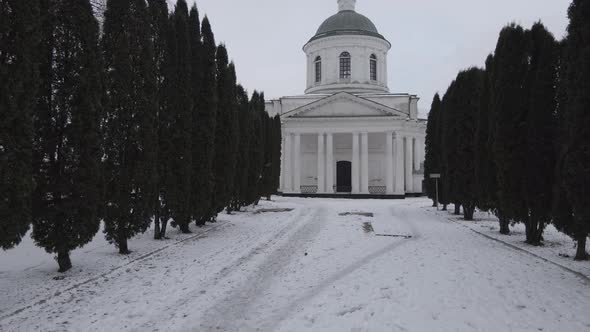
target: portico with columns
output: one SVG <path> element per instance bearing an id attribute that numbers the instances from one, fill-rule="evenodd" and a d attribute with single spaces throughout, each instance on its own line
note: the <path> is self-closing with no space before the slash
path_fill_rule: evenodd
<path id="1" fill-rule="evenodd" d="M 307 86 L 305 95 L 284 97 L 266 102 L 266 109 L 271 115 L 280 114 L 282 122 L 282 157 L 280 190 L 284 195 L 309 196 L 341 196 L 399 198 L 422 193 L 422 171 L 424 156 L 425 121 L 418 119 L 418 96 L 405 93 L 390 93 L 387 80 L 387 54 L 392 45 L 378 31 L 369 19 L 355 11 L 356 0 L 338 0 L 338 13 L 327 19 L 303 48 L 307 58 Z"/>

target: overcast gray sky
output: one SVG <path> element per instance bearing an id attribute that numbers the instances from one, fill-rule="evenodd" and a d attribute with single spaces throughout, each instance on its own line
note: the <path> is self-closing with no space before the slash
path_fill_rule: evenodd
<path id="1" fill-rule="evenodd" d="M 426 115 L 435 92 L 444 92 L 459 70 L 471 66 L 482 66 L 487 55 L 494 50 L 500 29 L 509 22 L 515 22 L 529 28 L 536 20 L 541 20 L 557 38 L 563 38 L 567 24 L 567 8 L 572 0 L 357 0 L 357 11 L 371 19 L 378 29 L 393 45 L 388 58 L 390 91 L 396 93 L 412 93 L 421 97 L 419 106 L 422 116 Z M 201 15 L 206 14 L 210 19 L 217 42 L 225 43 L 237 69 L 238 79 L 251 93 L 254 89 L 264 91 L 267 99 L 303 94 L 305 87 L 305 56 L 301 48 L 315 33 L 320 24 L 327 18 L 337 12 L 337 0 L 186 0 L 190 4 L 196 2 Z"/>

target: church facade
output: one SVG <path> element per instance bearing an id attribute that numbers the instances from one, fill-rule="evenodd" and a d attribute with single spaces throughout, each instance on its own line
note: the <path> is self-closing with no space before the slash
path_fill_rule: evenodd
<path id="1" fill-rule="evenodd" d="M 284 97 L 266 102 L 266 111 L 272 115 L 280 114 L 282 122 L 282 160 L 280 190 L 284 195 L 301 196 L 346 196 L 399 198 L 422 193 L 424 146 L 426 121 L 418 119 L 418 96 L 410 94 L 390 93 L 387 80 L 387 55 L 392 45 L 378 31 L 374 24 L 366 17 L 355 11 L 356 0 L 338 0 L 338 13 L 327 19 L 303 48 L 307 58 L 307 88 L 304 95 Z"/>

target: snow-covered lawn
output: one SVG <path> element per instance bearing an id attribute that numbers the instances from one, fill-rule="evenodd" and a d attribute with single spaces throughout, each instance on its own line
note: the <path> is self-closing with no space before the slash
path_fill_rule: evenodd
<path id="1" fill-rule="evenodd" d="M 499 223 L 497 218 L 491 214 L 483 212 L 476 212 L 476 221 L 466 221 L 460 216 L 456 216 L 452 215 L 447 212 L 432 210 L 438 215 L 451 221 L 456 222 L 472 230 L 477 233 L 493 238 L 525 251 L 576 272 L 578 272 L 590 279 L 590 262 L 573 261 L 576 253 L 576 242 L 566 235 L 560 232 L 552 225 L 548 225 L 543 233 L 544 245 L 540 247 L 531 246 L 525 243 L 525 228 L 524 224 L 515 224 L 510 226 L 511 232 L 509 236 L 503 235 L 499 233 Z M 590 253 L 590 241 L 586 242 L 586 251 Z"/>
<path id="2" fill-rule="evenodd" d="M 573 271 L 589 276 L 590 262 L 573 262 L 558 255 L 573 253 L 573 241 L 549 228 L 545 238 L 549 245 L 542 248 L 527 248 L 520 234 L 500 239 L 531 252 L 538 257 L 475 233 L 472 229 L 496 238 L 492 217 L 472 223 L 456 220 L 447 213 L 436 212 L 425 198 L 399 201 L 276 198 L 274 202 L 263 202 L 259 209 L 292 208 L 289 212 L 254 213 L 253 209 L 233 215 L 220 215 L 218 223 L 194 231 L 192 237 L 170 230 L 171 239 L 164 242 L 152 241 L 150 232 L 131 241 L 132 256 L 122 257 L 98 235 L 94 242 L 73 254 L 74 269 L 63 275 L 58 274 L 54 260 L 27 240 L 20 247 L 0 254 L 0 331 L 292 331 L 590 331 L 590 282 Z M 355 214 L 339 216 L 345 212 L 373 212 L 373 218 Z"/>

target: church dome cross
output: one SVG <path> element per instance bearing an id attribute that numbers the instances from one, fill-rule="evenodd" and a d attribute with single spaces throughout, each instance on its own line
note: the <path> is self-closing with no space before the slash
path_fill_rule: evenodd
<path id="1" fill-rule="evenodd" d="M 356 0 L 338 0 L 338 2 L 339 12 L 344 11 L 355 11 Z"/>

